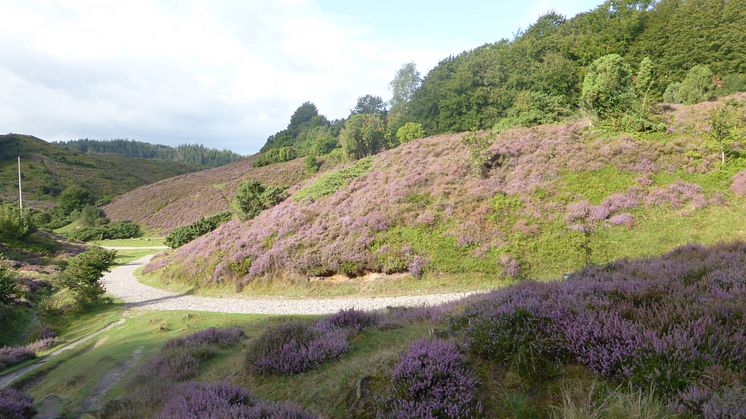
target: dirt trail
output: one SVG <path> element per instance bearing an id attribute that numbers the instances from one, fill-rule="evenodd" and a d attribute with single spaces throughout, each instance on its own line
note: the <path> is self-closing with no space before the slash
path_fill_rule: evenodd
<path id="1" fill-rule="evenodd" d="M 141 284 L 134 275 L 135 270 L 147 263 L 152 257 L 152 255 L 115 268 L 104 276 L 102 281 L 108 292 L 121 299 L 132 308 L 147 310 L 188 310 L 224 313 L 293 315 L 300 314 L 329 314 L 344 309 L 354 308 L 362 310 L 375 310 L 393 306 L 410 306 L 435 305 L 460 299 L 474 293 L 461 293 L 384 297 L 333 298 L 323 299 L 293 299 L 249 297 L 243 298 L 233 297 L 227 298 L 199 296 L 175 293 Z"/>
<path id="2" fill-rule="evenodd" d="M 135 349 L 130 357 L 126 361 L 107 371 L 105 375 L 100 378 L 98 382 L 85 399 L 82 404 L 81 413 L 92 412 L 101 409 L 104 397 L 109 390 L 118 383 L 124 373 L 131 369 L 138 361 L 142 355 L 144 347 L 140 346 Z"/>

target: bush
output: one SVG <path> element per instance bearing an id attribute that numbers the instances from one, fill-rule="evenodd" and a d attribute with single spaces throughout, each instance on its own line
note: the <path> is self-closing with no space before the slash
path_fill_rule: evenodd
<path id="1" fill-rule="evenodd" d="M 392 390 L 383 412 L 379 412 L 381 417 L 412 418 L 434 418 L 438 417 L 457 418 L 468 418 L 478 416 L 481 412 L 481 406 L 476 397 L 478 382 L 467 369 L 465 357 L 460 353 L 454 342 L 437 339 L 433 340 L 423 339 L 412 344 L 394 368 L 391 381 Z"/>
<path id="2" fill-rule="evenodd" d="M 556 95 L 551 95 L 540 92 L 521 92 L 515 100 L 513 107 L 508 110 L 506 118 L 501 119 L 494 127 L 494 131 L 499 132 L 505 129 L 520 126 L 528 127 L 560 121 L 572 113 L 562 96 Z"/>
<path id="3" fill-rule="evenodd" d="M 171 231 L 165 240 L 165 244 L 172 248 L 177 248 L 205 234 L 214 230 L 220 225 L 228 221 L 232 218 L 232 214 L 229 212 L 224 212 L 208 217 L 204 217 L 194 223 L 184 226 L 178 227 Z"/>
<path id="4" fill-rule="evenodd" d="M 33 405 L 33 398 L 17 390 L 10 388 L 0 389 L 0 417 L 8 419 L 30 419 L 37 413 Z"/>
<path id="5" fill-rule="evenodd" d="M 373 162 L 372 158 L 366 158 L 358 161 L 349 166 L 339 170 L 323 174 L 317 178 L 315 182 L 301 189 L 294 194 L 293 199 L 299 201 L 308 198 L 315 200 L 328 195 L 332 194 L 345 185 L 351 180 L 359 177 L 368 172 L 373 167 Z"/>
<path id="6" fill-rule="evenodd" d="M 385 124 L 380 115 L 376 114 L 353 114 L 346 122 L 344 127 L 340 133 L 340 141 L 345 154 L 352 159 L 358 159 L 375 154 L 384 148 Z"/>
<path id="7" fill-rule="evenodd" d="M 15 274 L 7 265 L 0 254 L 0 303 L 9 303 L 16 297 L 18 292 L 17 279 Z"/>
<path id="8" fill-rule="evenodd" d="M 31 350 L 25 347 L 2 347 L 0 350 L 0 371 L 29 359 L 33 359 L 36 357 L 35 353 Z"/>
<path id="9" fill-rule="evenodd" d="M 87 205 L 80 211 L 80 215 L 79 219 L 82 225 L 86 227 L 94 227 L 101 226 L 108 223 L 104 213 L 100 208 L 93 205 Z"/>
<path id="10" fill-rule="evenodd" d="M 254 168 L 255 167 L 259 167 L 266 166 L 271 164 L 284 162 L 295 159 L 297 157 L 296 150 L 292 147 L 282 147 L 270 149 L 263 153 L 258 156 L 257 160 L 252 164 Z"/>
<path id="11" fill-rule="evenodd" d="M 709 67 L 705 65 L 697 65 L 689 70 L 684 79 L 679 87 L 677 97 L 679 102 L 690 104 L 698 103 L 710 99 L 715 86 L 713 82 L 713 74 Z"/>
<path id="12" fill-rule="evenodd" d="M 480 177 L 485 177 L 491 166 L 491 156 L 489 149 L 492 139 L 489 135 L 478 133 L 474 131 L 463 134 L 462 143 L 469 148 L 470 156 L 470 162 L 473 172 Z"/>
<path id="13" fill-rule="evenodd" d="M 348 350 L 347 338 L 349 331 L 342 329 L 333 329 L 326 331 L 321 331 L 313 327 L 313 325 L 305 322 L 288 322 L 267 329 L 250 347 L 247 356 L 247 366 L 253 372 L 262 374 L 273 373 L 287 375 L 293 375 L 316 368 L 325 361 L 339 356 Z"/>
<path id="14" fill-rule="evenodd" d="M 285 199 L 285 193 L 283 189 L 278 187 L 266 187 L 257 181 L 247 181 L 240 184 L 236 195 L 234 199 L 233 204 L 239 218 L 244 221 L 252 219 L 264 210 L 273 206 Z"/>
<path id="15" fill-rule="evenodd" d="M 75 240 L 86 241 L 98 240 L 125 239 L 142 236 L 142 231 L 139 225 L 130 221 L 118 221 L 104 226 L 84 228 L 73 232 L 68 235 Z"/>
<path id="16" fill-rule="evenodd" d="M 673 82 L 668 85 L 663 94 L 663 101 L 670 103 L 680 103 L 681 101 L 679 97 L 679 91 L 681 87 L 681 82 Z"/>
<path id="17" fill-rule="evenodd" d="M 93 198 L 89 192 L 78 186 L 73 186 L 68 188 L 60 194 L 57 207 L 65 215 L 69 215 L 73 212 L 82 210 L 85 206 L 94 204 L 95 202 Z"/>
<path id="18" fill-rule="evenodd" d="M 257 400 L 250 391 L 240 386 L 230 384 L 226 382 L 209 384 L 193 382 L 180 387 L 175 396 L 171 397 L 157 417 L 165 419 L 200 418 L 263 418 L 304 419 L 313 417 L 296 405 L 288 402 L 270 402 Z"/>
<path id="19" fill-rule="evenodd" d="M 581 97 L 582 106 L 602 120 L 619 116 L 630 110 L 635 100 L 634 90 L 632 86 L 632 76 L 631 69 L 619 54 L 610 54 L 595 60 L 589 67 L 582 84 Z"/>
<path id="20" fill-rule="evenodd" d="M 407 122 L 396 131 L 396 137 L 400 143 L 404 143 L 421 138 L 425 137 L 426 133 L 422 124 L 414 122 Z"/>
<path id="21" fill-rule="evenodd" d="M 31 221 L 30 217 L 22 217 L 19 209 L 12 205 L 5 204 L 0 206 L 0 239 L 11 240 L 19 240 L 24 238 L 34 231 L 34 226 Z"/>
<path id="22" fill-rule="evenodd" d="M 721 156 L 721 162 L 725 165 L 726 155 L 732 152 L 735 146 L 740 142 L 746 144 L 743 138 L 746 133 L 744 130 L 744 109 L 743 104 L 733 101 L 717 107 L 711 112 L 709 120 L 711 128 L 710 133 L 711 138 L 717 143 Z"/>
<path id="23" fill-rule="evenodd" d="M 65 269 L 60 275 L 60 283 L 71 291 L 77 304 L 81 306 L 87 306 L 95 304 L 99 302 L 101 297 L 105 292 L 100 280 L 104 272 L 108 271 L 116 256 L 116 252 L 104 249 L 100 247 L 94 247 L 70 259 Z"/>

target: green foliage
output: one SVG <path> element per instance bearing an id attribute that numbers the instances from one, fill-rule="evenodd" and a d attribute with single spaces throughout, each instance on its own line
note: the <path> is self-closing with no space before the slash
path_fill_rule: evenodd
<path id="1" fill-rule="evenodd" d="M 18 292 L 17 279 L 15 274 L 7 265 L 1 254 L 0 255 L 0 303 L 7 303 L 11 302 Z"/>
<path id="2" fill-rule="evenodd" d="M 671 82 L 666 88 L 663 94 L 662 98 L 664 102 L 671 103 L 679 103 L 679 91 L 681 87 L 681 82 Z"/>
<path id="3" fill-rule="evenodd" d="M 310 150 L 314 142 L 323 132 L 318 129 L 330 129 L 330 123 L 323 115 L 319 115 L 317 108 L 312 102 L 305 102 L 294 112 L 286 129 L 278 132 L 270 136 L 265 144 L 260 150 L 264 153 L 272 149 L 276 149 L 284 147 L 293 147 L 298 156 L 303 156 Z"/>
<path id="4" fill-rule="evenodd" d="M 240 184 L 233 202 L 233 206 L 239 218 L 243 221 L 249 220 L 255 217 L 262 211 L 273 206 L 282 201 L 285 197 L 285 193 L 283 189 L 278 187 L 266 187 L 259 182 L 250 180 Z"/>
<path id="5" fill-rule="evenodd" d="M 323 174 L 313 183 L 296 192 L 293 197 L 294 200 L 299 201 L 307 198 L 315 200 L 328 195 L 332 194 L 345 185 L 351 180 L 359 177 L 371 170 L 373 163 L 373 158 L 364 158 L 345 168 Z"/>
<path id="6" fill-rule="evenodd" d="M 500 120 L 493 128 L 494 132 L 499 132 L 505 129 L 520 126 L 528 127 L 543 124 L 557 122 L 572 114 L 572 112 L 562 96 L 538 92 L 525 91 L 519 93 L 516 98 L 513 107 L 507 111 L 507 117 Z"/>
<path id="7" fill-rule="evenodd" d="M 8 204 L 0 204 L 0 239 L 5 240 L 20 240 L 25 238 L 36 229 L 29 216 L 22 216 L 20 210 L 16 206 Z"/>
<path id="8" fill-rule="evenodd" d="M 378 153 L 384 146 L 384 141 L 385 125 L 380 115 L 374 114 L 354 114 L 349 118 L 340 134 L 340 141 L 345 154 L 352 159 L 358 159 Z"/>
<path id="9" fill-rule="evenodd" d="M 422 81 L 421 74 L 417 71 L 415 63 L 411 62 L 403 65 L 396 73 L 394 78 L 390 83 L 390 87 L 392 94 L 391 104 L 392 108 L 399 106 L 405 105 L 409 102 Z"/>
<path id="10" fill-rule="evenodd" d="M 360 114 L 377 115 L 384 119 L 387 112 L 386 104 L 380 96 L 366 95 L 358 98 L 356 105 L 351 111 L 352 115 Z"/>
<path id="11" fill-rule="evenodd" d="M 108 221 L 105 216 L 104 212 L 100 208 L 93 205 L 85 205 L 80 212 L 79 220 L 82 226 L 87 227 L 97 227 L 106 224 Z"/>
<path id="12" fill-rule="evenodd" d="M 466 145 L 469 149 L 470 155 L 470 163 L 472 170 L 477 176 L 484 177 L 487 173 L 491 166 L 492 157 L 488 150 L 493 138 L 487 134 L 483 133 L 479 133 L 475 131 L 470 131 L 472 132 L 465 133 L 462 138 L 462 143 Z"/>
<path id="13" fill-rule="evenodd" d="M 634 80 L 634 88 L 638 97 L 639 111 L 641 117 L 646 117 L 650 111 L 651 99 L 651 90 L 653 86 L 654 79 L 653 68 L 653 62 L 646 56 L 641 62 L 636 76 Z"/>
<path id="14" fill-rule="evenodd" d="M 425 137 L 426 133 L 422 125 L 422 124 L 414 122 L 407 122 L 401 127 L 396 131 L 396 137 L 400 143 L 405 143 L 417 139 Z"/>
<path id="15" fill-rule="evenodd" d="M 588 69 L 582 85 L 581 96 L 582 106 L 601 120 L 620 116 L 631 109 L 635 97 L 632 84 L 631 71 L 629 67 L 621 56 L 617 54 L 609 54 L 594 61 Z"/>
<path id="16" fill-rule="evenodd" d="M 184 226 L 178 227 L 171 231 L 165 239 L 165 244 L 172 248 L 177 248 L 209 232 L 214 230 L 220 225 L 228 221 L 232 218 L 232 214 L 229 212 L 224 212 L 208 217 L 204 217 L 194 223 Z"/>
<path id="17" fill-rule="evenodd" d="M 68 264 L 60 275 L 60 284 L 68 289 L 72 292 L 75 302 L 80 306 L 85 307 L 98 303 L 105 292 L 104 288 L 100 282 L 104 272 L 108 271 L 116 256 L 116 252 L 104 249 L 100 247 L 94 247 L 68 260 Z"/>
<path id="18" fill-rule="evenodd" d="M 320 166 L 320 162 L 317 159 L 315 154 L 313 153 L 312 153 L 307 155 L 304 161 L 305 166 L 307 174 L 308 173 L 314 173 L 318 171 Z"/>
<path id="19" fill-rule="evenodd" d="M 84 139 L 57 143 L 70 150 L 83 153 L 114 153 L 133 158 L 173 161 L 203 167 L 218 167 L 241 159 L 244 157 L 227 149 L 222 150 L 207 148 L 198 144 L 184 144 L 174 147 L 125 139 L 118 139 L 105 141 Z"/>
<path id="20" fill-rule="evenodd" d="M 732 101 L 719 106 L 712 111 L 710 115 L 710 123 L 711 127 L 710 136 L 717 143 L 721 156 L 722 163 L 725 164 L 727 154 L 731 153 L 738 144 L 742 145 L 746 144 L 746 133 L 744 129 L 745 122 L 744 103 L 740 103 L 736 101 Z"/>
<path id="21" fill-rule="evenodd" d="M 92 227 L 83 228 L 72 232 L 68 235 L 73 239 L 83 241 L 101 240 L 124 239 L 139 237 L 143 234 L 139 225 L 130 221 L 120 221 L 109 224 Z"/>
<path id="22" fill-rule="evenodd" d="M 713 82 L 713 74 L 709 66 L 703 65 L 697 65 L 688 71 L 678 90 L 676 97 L 678 102 L 689 104 L 698 103 L 710 99 L 715 86 Z"/>
<path id="23" fill-rule="evenodd" d="M 283 147 L 270 149 L 263 153 L 259 155 L 259 157 L 253 164 L 254 167 L 260 167 L 268 165 L 275 163 L 279 163 L 295 159 L 297 156 L 296 152 L 294 148 L 289 146 L 287 147 Z"/>
<path id="24" fill-rule="evenodd" d="M 90 192 L 76 185 L 70 187 L 63 191 L 59 197 L 58 206 L 59 210 L 65 215 L 69 215 L 75 211 L 79 211 L 88 205 L 93 205 L 95 202 Z"/>

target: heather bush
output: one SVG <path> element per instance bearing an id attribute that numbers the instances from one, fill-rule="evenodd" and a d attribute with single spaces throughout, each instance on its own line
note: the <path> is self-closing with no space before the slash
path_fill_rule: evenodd
<path id="1" fill-rule="evenodd" d="M 390 393 L 384 407 L 379 413 L 378 417 L 411 418 L 467 418 L 476 417 L 481 414 L 481 406 L 476 396 L 478 381 L 467 368 L 466 360 L 454 342 L 440 339 L 423 339 L 413 343 L 399 361 L 392 372 Z"/>
<path id="2" fill-rule="evenodd" d="M 247 367 L 253 372 L 263 374 L 273 373 L 287 375 L 292 375 L 316 368 L 325 361 L 338 357 L 347 351 L 349 330 L 332 328 L 325 330 L 318 330 L 312 323 L 293 321 L 268 328 L 252 343 L 247 355 Z"/>
<path id="3" fill-rule="evenodd" d="M 669 400 L 695 399 L 686 392 L 715 370 L 742 377 L 746 374 L 746 317 L 744 311 L 746 300 L 746 243 L 731 243 L 706 248 L 690 244 L 656 258 L 617 262 L 604 266 L 589 267 L 575 274 L 570 281 L 550 283 L 527 282 L 513 288 L 497 291 L 469 308 L 453 321 L 455 331 L 463 334 L 470 349 L 484 358 L 511 365 L 518 360 L 569 360 L 581 363 L 602 376 L 626 381 L 638 387 L 653 387 L 657 394 Z M 710 384 L 713 394 L 724 394 L 730 391 L 727 383 Z M 692 414 L 703 414 L 705 404 L 684 403 Z M 731 391 L 728 397 L 738 399 Z M 520 355 L 529 350 L 531 355 Z"/>
<path id="4" fill-rule="evenodd" d="M 2 347 L 0 350 L 0 370 L 2 370 L 9 367 L 20 363 L 29 359 L 32 359 L 36 357 L 36 354 L 30 349 L 26 347 Z"/>
<path id="5" fill-rule="evenodd" d="M 0 417 L 7 419 L 29 419 L 35 416 L 36 412 L 33 406 L 33 398 L 13 388 L 4 388 L 0 390 Z"/>
<path id="6" fill-rule="evenodd" d="M 170 397 L 158 416 L 162 419 L 197 419 L 220 418 L 241 418 L 252 419 L 257 418 L 302 419 L 314 417 L 296 405 L 288 402 L 269 402 L 256 399 L 250 391 L 242 387 L 225 382 L 208 384 L 195 382 L 191 382 L 180 387 L 174 396 Z"/>
<path id="7" fill-rule="evenodd" d="M 274 187 L 267 187 L 256 181 L 248 181 L 240 184 L 233 202 L 233 206 L 237 214 L 241 220 L 249 220 L 255 217 L 262 211 L 273 206 L 282 201 L 285 197 L 285 193 L 282 188 Z"/>
<path id="8" fill-rule="evenodd" d="M 224 212 L 208 217 L 204 217 L 197 221 L 188 225 L 179 227 L 176 228 L 169 233 L 165 239 L 165 244 L 172 248 L 177 248 L 215 229 L 222 224 L 228 221 L 232 218 L 232 214 L 229 212 Z"/>
<path id="9" fill-rule="evenodd" d="M 375 313 L 362 311 L 354 309 L 346 309 L 326 317 L 315 324 L 315 329 L 326 332 L 338 329 L 349 329 L 355 332 L 359 332 L 366 328 L 374 325 L 378 323 L 380 319 L 379 315 Z"/>
<path id="10" fill-rule="evenodd" d="M 742 170 L 734 176 L 730 187 L 731 191 L 746 198 L 746 170 Z"/>

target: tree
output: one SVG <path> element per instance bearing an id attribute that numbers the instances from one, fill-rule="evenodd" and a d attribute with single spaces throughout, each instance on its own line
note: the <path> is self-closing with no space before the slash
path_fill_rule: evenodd
<path id="1" fill-rule="evenodd" d="M 13 271 L 10 270 L 1 254 L 0 255 L 0 303 L 6 303 L 11 302 L 13 298 L 18 292 L 16 277 Z"/>
<path id="2" fill-rule="evenodd" d="M 392 92 L 392 99 L 390 101 L 392 108 L 404 105 L 409 102 L 422 81 L 420 73 L 417 71 L 415 63 L 412 62 L 405 64 L 396 72 L 393 80 L 390 83 L 390 88 Z"/>
<path id="3" fill-rule="evenodd" d="M 358 98 L 356 106 L 351 111 L 351 115 L 362 114 L 367 114 L 378 115 L 382 117 L 385 117 L 387 111 L 386 104 L 380 96 L 366 95 Z"/>
<path id="4" fill-rule="evenodd" d="M 678 97 L 682 103 L 689 104 L 698 103 L 710 99 L 712 92 L 715 87 L 713 80 L 713 74 L 709 67 L 705 65 L 697 65 L 689 70 L 685 78 L 680 85 L 678 92 Z"/>
<path id="5" fill-rule="evenodd" d="M 312 120 L 312 118 L 319 115 L 317 107 L 312 103 L 307 101 L 305 102 L 295 110 L 290 119 L 288 129 L 292 130 L 299 127 L 304 123 Z"/>
<path id="6" fill-rule="evenodd" d="M 243 221 L 249 220 L 255 217 L 265 209 L 272 207 L 285 198 L 285 194 L 283 189 L 278 187 L 267 187 L 256 181 L 250 180 L 244 182 L 239 185 L 233 204 L 239 218 Z"/>
<path id="7" fill-rule="evenodd" d="M 426 135 L 422 124 L 413 122 L 408 122 L 398 129 L 396 133 L 396 136 L 400 143 L 404 143 L 413 140 L 425 137 Z"/>
<path id="8" fill-rule="evenodd" d="M 68 188 L 60 194 L 58 206 L 64 215 L 69 215 L 74 211 L 80 211 L 87 205 L 91 205 L 95 203 L 93 198 L 89 192 L 77 185 Z"/>
<path id="9" fill-rule="evenodd" d="M 721 162 L 725 165 L 726 159 L 726 155 L 738 141 L 744 141 L 744 131 L 743 105 L 735 101 L 731 101 L 714 109 L 710 116 L 710 124 L 711 126 L 710 135 L 717 144 L 721 155 Z"/>
<path id="10" fill-rule="evenodd" d="M 650 105 L 649 101 L 650 97 L 650 93 L 653 83 L 653 63 L 647 56 L 641 61 L 639 69 L 634 81 L 634 86 L 640 106 L 640 112 L 642 117 L 645 117 L 649 112 Z"/>
<path id="11" fill-rule="evenodd" d="M 0 204 L 0 239 L 9 240 L 20 240 L 25 238 L 36 229 L 30 218 L 32 217 L 22 217 L 19 208 L 13 205 L 5 204 Z"/>
<path id="12" fill-rule="evenodd" d="M 354 114 L 348 120 L 340 134 L 340 140 L 345 154 L 352 159 L 357 159 L 378 153 L 383 147 L 384 141 L 385 125 L 381 116 L 374 114 Z"/>
<path id="13" fill-rule="evenodd" d="M 96 246 L 74 257 L 70 258 L 67 265 L 64 270 L 60 275 L 60 283 L 71 291 L 77 304 L 84 307 L 98 303 L 105 291 L 100 281 L 104 272 L 107 272 L 114 261 L 117 252 L 104 249 L 100 247 Z"/>
<path id="14" fill-rule="evenodd" d="M 582 85 L 581 96 L 581 105 L 600 119 L 606 119 L 620 116 L 629 110 L 634 100 L 634 91 L 632 86 L 631 71 L 629 67 L 621 56 L 617 54 L 609 54 L 594 61 L 588 69 Z"/>

